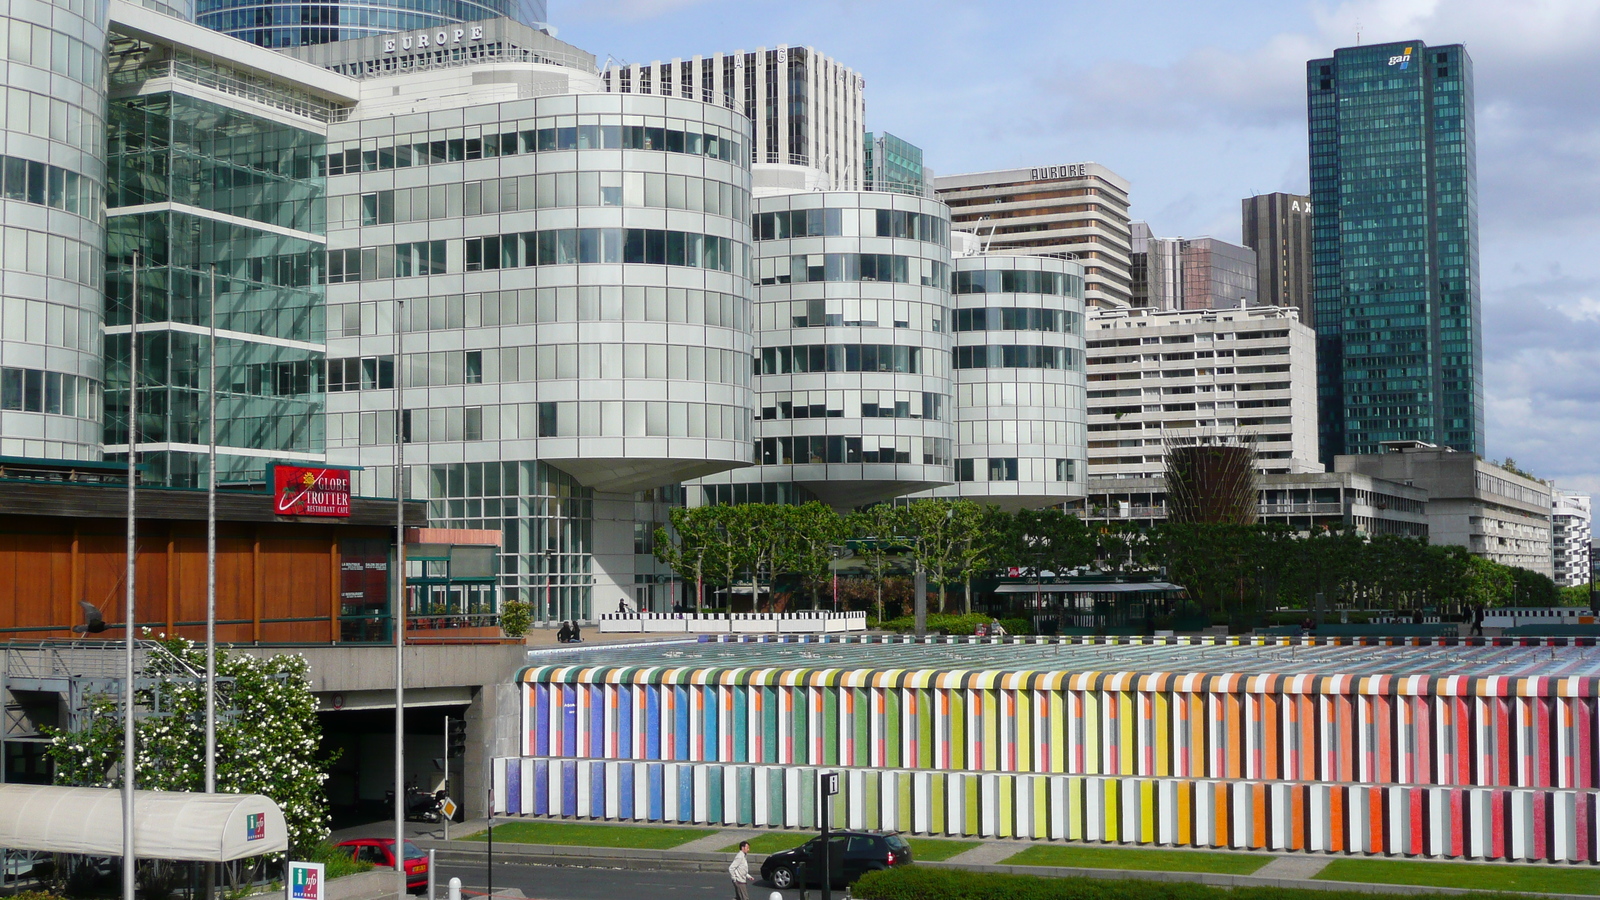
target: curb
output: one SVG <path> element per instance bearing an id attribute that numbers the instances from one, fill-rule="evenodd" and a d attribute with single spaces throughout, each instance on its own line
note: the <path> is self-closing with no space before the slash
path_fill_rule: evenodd
<path id="1" fill-rule="evenodd" d="M 1571 900 L 1598 900 L 1596 895 L 1495 891 L 1385 883 L 1298 879 L 1207 873 L 991 864 L 964 864 L 947 861 L 918 862 L 917 865 L 989 873 L 1061 878 L 1082 878 L 1199 883 L 1222 888 L 1269 887 L 1379 894 L 1422 895 L 1498 894 L 1503 896 Z M 496 847 L 496 857 L 522 864 L 642 870 L 725 873 L 731 854 L 652 849 L 613 848 L 509 843 Z M 466 842 L 414 839 L 420 848 L 438 850 L 438 861 L 483 863 L 488 847 L 482 842 Z M 751 871 L 758 871 L 766 855 L 750 854 Z"/>

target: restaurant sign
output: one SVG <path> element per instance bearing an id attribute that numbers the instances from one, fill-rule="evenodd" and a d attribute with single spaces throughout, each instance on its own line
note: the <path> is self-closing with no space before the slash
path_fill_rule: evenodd
<path id="1" fill-rule="evenodd" d="M 339 468 L 318 468 L 278 465 L 274 467 L 274 510 L 277 515 L 295 516 L 349 517 L 351 508 L 351 470 Z"/>

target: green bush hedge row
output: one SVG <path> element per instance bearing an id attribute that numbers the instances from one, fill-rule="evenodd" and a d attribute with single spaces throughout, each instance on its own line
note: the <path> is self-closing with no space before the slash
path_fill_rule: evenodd
<path id="1" fill-rule="evenodd" d="M 852 894 L 858 900 L 1371 900 L 1371 894 L 1271 887 L 1256 887 L 1227 889 L 1191 882 L 1167 882 L 1135 879 L 1105 880 L 1082 878 L 1059 878 L 979 872 L 912 865 L 868 873 L 853 887 Z M 1466 895 L 1450 895 L 1450 900 L 1500 898 L 1510 898 L 1507 894 L 1481 893 Z M 1412 900 L 1425 897 L 1443 899 L 1446 895 L 1413 895 Z"/>
<path id="2" fill-rule="evenodd" d="M 927 628 L 929 634 L 964 635 L 973 635 L 979 625 L 986 625 L 994 621 L 992 617 L 980 614 L 958 614 L 930 613 L 927 617 Z M 881 629 L 903 633 L 913 632 L 915 627 L 914 617 L 905 616 L 882 621 L 878 625 Z M 1027 618 L 1001 619 L 1001 624 L 1010 635 L 1031 634 L 1033 624 Z"/>

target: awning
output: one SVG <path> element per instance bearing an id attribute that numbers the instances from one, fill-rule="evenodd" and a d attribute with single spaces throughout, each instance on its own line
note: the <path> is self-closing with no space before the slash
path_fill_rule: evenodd
<path id="1" fill-rule="evenodd" d="M 288 850 L 285 818 L 275 802 L 262 795 L 135 791 L 134 853 L 137 857 L 169 860 L 222 862 Z M 123 815 L 121 790 L 101 788 L 0 784 L 0 848 L 120 858 L 123 852 Z"/>
<path id="2" fill-rule="evenodd" d="M 1149 592 L 1169 592 L 1185 590 L 1182 586 L 1164 582 L 1136 582 L 1134 583 L 1100 583 L 1044 584 L 1036 585 L 1020 583 L 1010 583 L 999 585 L 994 593 L 1011 594 L 1056 593 L 1078 593 L 1085 594 L 1108 593 Z"/>

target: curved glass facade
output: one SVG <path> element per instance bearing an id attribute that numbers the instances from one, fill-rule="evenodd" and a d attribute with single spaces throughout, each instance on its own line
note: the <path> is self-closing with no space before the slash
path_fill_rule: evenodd
<path id="1" fill-rule="evenodd" d="M 1044 257 L 994 255 L 955 259 L 953 329 L 954 414 L 956 433 L 955 486 L 935 492 L 941 496 L 959 496 L 1012 509 L 1053 504 L 1084 495 L 1087 459 L 1085 414 L 1084 335 L 1085 300 L 1083 267 L 1076 262 Z"/>
<path id="2" fill-rule="evenodd" d="M 544 0 L 382 0 L 373 3 L 350 0 L 329 3 L 279 2 L 256 0 L 199 0 L 194 13 L 198 24 L 262 46 L 277 48 L 336 42 L 381 34 L 426 29 L 444 25 L 506 17 L 532 25 L 545 22 L 548 11 Z"/>
<path id="3" fill-rule="evenodd" d="M 752 464 L 753 439 L 750 176 L 746 153 L 720 150 L 749 146 L 749 120 L 734 111 L 686 99 L 576 93 L 335 124 L 329 142 L 329 259 L 355 257 L 360 279 L 330 280 L 328 291 L 329 380 L 327 438 L 330 462 L 360 464 L 360 492 L 381 495 L 393 481 L 394 385 L 400 381 L 411 496 L 428 498 L 432 520 L 446 527 L 489 528 L 503 533 L 500 582 L 504 596 L 530 600 L 541 619 L 580 619 L 616 608 L 617 592 L 636 603 L 630 574 L 649 567 L 636 561 L 639 498 L 682 481 Z M 417 165 L 417 146 L 441 144 L 447 158 L 455 141 L 463 150 L 454 163 Z M 401 271 L 399 248 L 426 245 L 426 271 Z M 367 280 L 368 259 L 382 280 Z"/>
<path id="4" fill-rule="evenodd" d="M 948 210 L 938 201 L 881 192 L 813 192 L 756 198 L 755 205 L 758 352 L 756 357 L 759 467 L 702 480 L 703 497 L 714 502 L 741 495 L 728 487 L 747 484 L 788 485 L 791 500 L 813 496 L 836 506 L 858 506 L 951 482 L 954 432 L 949 321 L 950 265 Z"/>
<path id="5" fill-rule="evenodd" d="M 0 287 L 0 455 L 77 459 L 100 459 L 103 299 L 106 71 L 106 8 L 102 0 L 0 0 L 0 57 L 6 74 L 0 91 Z"/>

